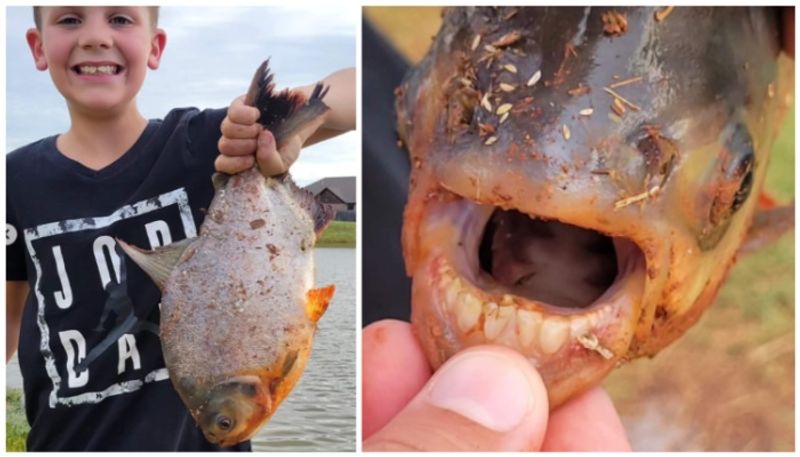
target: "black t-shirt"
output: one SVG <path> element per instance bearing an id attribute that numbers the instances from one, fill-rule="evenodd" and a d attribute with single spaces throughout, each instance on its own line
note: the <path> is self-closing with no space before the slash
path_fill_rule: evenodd
<path id="1" fill-rule="evenodd" d="M 152 248 L 195 236 L 213 195 L 211 179 L 224 110 L 176 109 L 163 120 L 152 120 L 134 146 L 115 162 L 96 172 L 58 153 L 55 137 L 46 138 L 7 154 L 7 280 L 26 280 L 31 288 L 23 313 L 19 345 L 19 360 L 23 378 L 26 414 L 31 427 L 27 450 L 211 451 L 219 448 L 207 442 L 172 387 L 163 359 L 158 332 L 160 292 L 154 284 L 120 252 L 115 237 L 143 248 Z M 75 369 L 76 364 L 99 353 L 83 372 Z M 251 450 L 249 441 L 231 449 Z M 98 344 L 105 339 L 112 344 L 104 348 Z"/>

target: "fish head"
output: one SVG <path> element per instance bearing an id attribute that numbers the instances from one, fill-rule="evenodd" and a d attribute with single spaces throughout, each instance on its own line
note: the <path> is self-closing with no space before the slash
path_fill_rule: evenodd
<path id="1" fill-rule="evenodd" d="M 223 447 L 230 446 L 250 438 L 273 413 L 271 396 L 268 388 L 258 376 L 247 375 L 234 377 L 216 384 L 210 391 L 207 397 L 207 402 L 199 410 L 196 419 L 206 438 L 210 442 Z"/>
<path id="2" fill-rule="evenodd" d="M 403 242 L 407 271 L 412 278 L 412 322 L 431 363 L 436 367 L 465 346 L 489 343 L 515 347 L 538 368 L 548 387 L 552 407 L 595 383 L 622 361 L 657 352 L 683 333 L 711 303 L 746 233 L 765 174 L 768 153 L 790 99 L 793 75 L 790 62 L 781 59 L 774 12 L 763 9 L 676 8 L 668 17 L 659 19 L 655 8 L 507 8 L 450 8 L 426 58 L 410 72 L 397 92 L 398 132 L 412 160 L 411 186 L 404 219 Z M 626 27 L 609 32 L 607 24 L 621 17 Z"/>

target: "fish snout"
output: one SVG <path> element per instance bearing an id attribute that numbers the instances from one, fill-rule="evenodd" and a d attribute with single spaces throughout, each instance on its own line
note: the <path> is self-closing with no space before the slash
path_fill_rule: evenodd
<path id="1" fill-rule="evenodd" d="M 212 388 L 208 401 L 201 413 L 198 421 L 204 434 L 209 442 L 225 447 L 230 446 L 250 438 L 264 421 L 272 415 L 272 403 L 268 387 L 256 376 L 248 375 L 231 378 L 217 384 Z"/>

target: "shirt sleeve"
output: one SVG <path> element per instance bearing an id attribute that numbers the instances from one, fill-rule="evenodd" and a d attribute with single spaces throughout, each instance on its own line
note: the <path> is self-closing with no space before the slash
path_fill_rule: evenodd
<path id="1" fill-rule="evenodd" d="M 7 281 L 22 281 L 27 280 L 28 276 L 26 267 L 25 252 L 23 237 L 23 231 L 19 226 L 11 203 L 7 196 L 6 213 L 6 220 L 7 224 L 6 231 L 6 240 L 7 244 L 6 255 L 6 271 Z"/>

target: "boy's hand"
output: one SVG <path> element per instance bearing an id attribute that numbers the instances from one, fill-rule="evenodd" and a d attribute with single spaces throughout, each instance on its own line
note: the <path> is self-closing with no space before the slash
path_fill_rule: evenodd
<path id="1" fill-rule="evenodd" d="M 258 109 L 244 104 L 244 96 L 240 96 L 231 103 L 227 115 L 221 125 L 222 136 L 219 141 L 218 146 L 220 154 L 215 162 L 215 170 L 229 174 L 233 174 L 248 170 L 258 161 L 259 168 L 263 175 L 268 177 L 285 173 L 298 157 L 303 144 L 325 121 L 326 116 L 322 116 L 301 130 L 294 136 L 286 140 L 278 151 L 274 137 L 271 132 L 263 128 L 258 122 L 259 113 Z"/>

